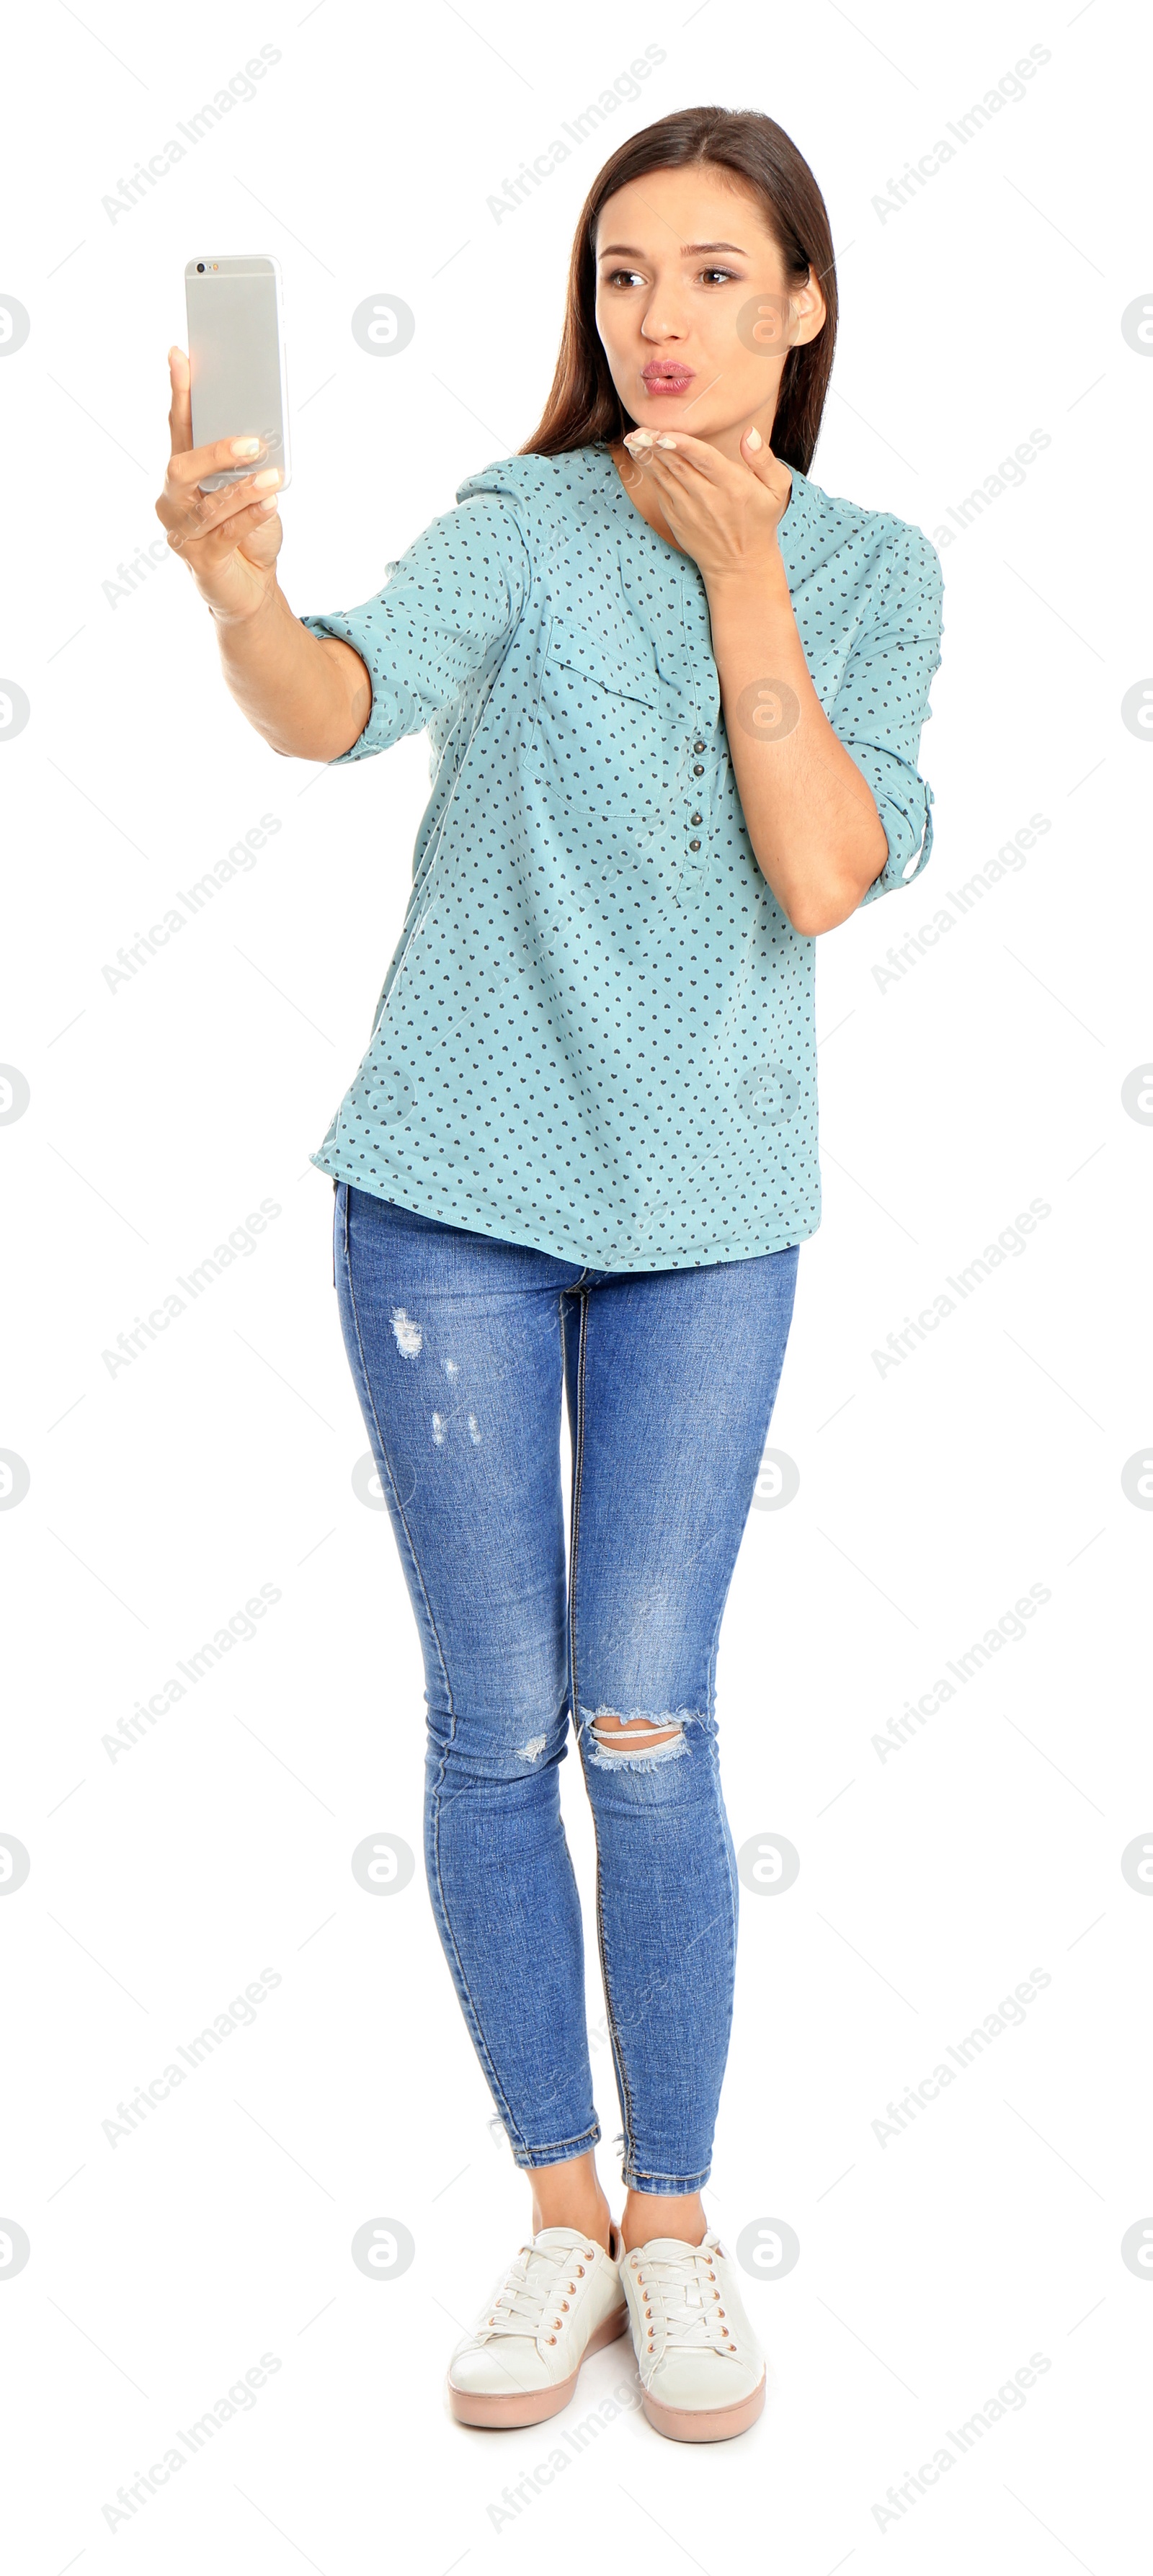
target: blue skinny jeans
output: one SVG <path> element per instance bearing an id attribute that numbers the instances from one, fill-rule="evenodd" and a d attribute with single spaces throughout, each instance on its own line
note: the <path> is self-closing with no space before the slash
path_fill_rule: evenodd
<path id="1" fill-rule="evenodd" d="M 560 1811 L 558 1772 L 573 1721 L 596 1833 L 600 1960 L 625 2141 L 624 2182 L 638 2191 L 690 2194 L 706 2183 L 731 2022 L 738 1907 L 734 1851 L 721 1793 L 713 1690 L 719 1627 L 776 1394 L 794 1300 L 798 1247 L 728 1263 L 634 1275 L 592 1269 L 428 1218 L 341 1182 L 334 1203 L 334 1269 L 345 1345 L 418 1621 L 427 1674 L 426 1869 L 435 1918 L 465 2019 L 518 2166 L 537 2168 L 585 2153 L 598 2142 L 587 2034 L 581 1913 Z M 567 1570 L 560 1458 L 561 1405 L 567 1393 L 573 1461 Z"/>

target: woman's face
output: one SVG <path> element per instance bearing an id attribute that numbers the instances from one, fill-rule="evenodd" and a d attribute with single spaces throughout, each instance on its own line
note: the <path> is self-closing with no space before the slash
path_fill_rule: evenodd
<path id="1" fill-rule="evenodd" d="M 654 171 L 624 186 L 606 201 L 598 219 L 596 321 L 617 394 L 636 426 L 685 430 L 736 458 L 742 434 L 754 424 L 771 445 L 771 426 L 788 349 L 817 337 L 826 314 L 817 280 L 790 290 L 779 249 L 767 226 L 756 191 L 708 163 Z"/>

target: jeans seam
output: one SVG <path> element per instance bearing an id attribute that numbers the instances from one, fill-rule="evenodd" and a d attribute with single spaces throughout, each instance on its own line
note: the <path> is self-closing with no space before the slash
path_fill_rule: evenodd
<path id="1" fill-rule="evenodd" d="M 731 1964 L 729 2017 L 718 2095 L 723 2084 L 731 2042 L 739 1935 L 739 1889 L 734 1867 L 720 1772 L 719 1737 L 716 1718 L 716 1671 L 720 1636 L 732 1578 L 715 1620 L 708 1665 L 707 1709 L 711 1727 L 709 1731 L 709 1761 L 715 1813 L 730 1901 L 730 1938 Z"/>
<path id="2" fill-rule="evenodd" d="M 735 1992 L 736 1968 L 739 1932 L 739 1893 L 730 1847 L 731 1836 L 724 1831 L 727 1819 L 720 1773 L 719 1741 L 716 1718 L 716 1671 L 720 1632 L 728 1597 L 727 1593 L 715 1623 L 708 1664 L 707 1708 L 711 1726 L 709 1745 L 710 1767 L 722 1852 L 729 1891 L 731 1932 L 732 1986 Z M 726 2040 L 725 2062 L 726 2066 L 732 2028 L 733 2010 L 730 2001 L 729 2030 Z M 725 2070 L 722 2066 L 722 2085 Z"/>
<path id="3" fill-rule="evenodd" d="M 592 1818 L 597 1865 L 596 1915 L 598 1951 L 606 2003 L 609 2034 L 625 2126 L 625 2154 L 623 2163 L 626 2173 L 632 2162 L 635 2124 L 632 2095 L 628 2080 L 614 2001 L 605 1927 L 603 1900 L 604 1875 L 595 1803 L 589 1790 L 586 1770 L 586 1786 Z"/>
<path id="4" fill-rule="evenodd" d="M 710 1774 L 713 1791 L 715 1819 L 730 1897 L 730 1956 L 729 2007 L 723 2058 L 718 2086 L 718 2104 L 726 2070 L 732 2035 L 739 1931 L 739 1890 L 733 1863 L 731 1831 L 728 1827 L 720 1771 L 719 1740 L 714 1726 L 709 1745 Z"/>
<path id="5" fill-rule="evenodd" d="M 569 1586 L 569 1638 L 572 1707 L 593 1828 L 596 1853 L 596 1909 L 598 1950 L 611 2044 L 625 2128 L 625 2166 L 632 2161 L 634 2121 L 632 2097 L 625 2066 L 613 1995 L 604 1920 L 603 1897 L 604 1875 L 595 1802 L 589 1785 L 584 1733 L 580 1724 L 577 1661 L 577 1584 L 585 1412 L 585 1387 L 589 1293 L 582 1294 L 578 1350 L 576 1419 L 574 1443 Z"/>
<path id="6" fill-rule="evenodd" d="M 511 2133 L 515 2133 L 518 2144 L 526 2144 L 516 2123 L 479 2022 L 451 1922 L 440 1869 L 439 1846 L 440 1799 L 448 1753 L 455 1738 L 458 1714 L 443 1647 L 388 1456 L 368 1374 L 353 1280 L 348 1231 L 349 1188 L 346 1183 L 344 1214 L 344 1257 L 350 1309 L 355 1329 L 360 1369 L 370 1411 L 395 1503 L 397 1515 L 407 1544 L 436 1647 L 449 1705 L 450 1731 L 448 1742 L 442 1750 L 438 1775 L 430 1793 L 437 1888 L 443 1919 L 449 1933 L 463 2007 L 494 2097 Z"/>
<path id="7" fill-rule="evenodd" d="M 353 1280 L 348 1227 L 348 1188 L 346 1184 L 344 1238 L 344 1255 L 350 1308 L 355 1328 L 361 1377 L 397 1512 L 417 1578 L 429 1625 L 436 1647 L 455 1732 L 456 1716 L 453 1692 L 442 1643 L 393 1473 L 375 1403 L 365 1355 Z"/>

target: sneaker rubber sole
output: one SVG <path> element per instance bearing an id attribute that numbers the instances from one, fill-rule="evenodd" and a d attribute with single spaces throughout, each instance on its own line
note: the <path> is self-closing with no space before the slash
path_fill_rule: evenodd
<path id="1" fill-rule="evenodd" d="M 721 2409 L 697 2410 L 669 2407 L 642 2391 L 642 2405 L 647 2421 L 661 2435 L 672 2440 L 706 2442 L 730 2439 L 747 2431 L 763 2412 L 766 2396 L 766 2377 L 762 2376 L 757 2388 L 740 2402 Z"/>
<path id="2" fill-rule="evenodd" d="M 625 2305 L 605 2319 L 590 2337 L 578 2366 L 564 2381 L 543 2389 L 499 2395 L 485 2392 L 470 2392 L 457 2389 L 449 2378 L 447 2385 L 452 2416 L 460 2423 L 486 2429 L 512 2429 L 536 2424 L 562 2411 L 574 2394 L 584 2360 L 628 2332 L 628 2310 Z"/>

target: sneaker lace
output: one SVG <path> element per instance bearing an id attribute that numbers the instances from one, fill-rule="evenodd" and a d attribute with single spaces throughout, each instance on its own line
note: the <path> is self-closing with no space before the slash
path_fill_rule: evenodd
<path id="1" fill-rule="evenodd" d="M 495 2296 L 480 2330 L 488 2335 L 511 2335 L 535 2338 L 546 2322 L 559 2331 L 578 2282 L 595 2256 L 592 2250 L 577 2245 L 564 2255 L 527 2245 L 520 2248 Z"/>
<path id="2" fill-rule="evenodd" d="M 731 2328 L 727 2319 L 712 2249 L 687 2246 L 677 2257 L 647 2254 L 634 2276 L 648 2317 L 658 2311 L 665 2330 L 664 2350 L 707 2348 L 727 2353 L 735 2349 Z"/>

